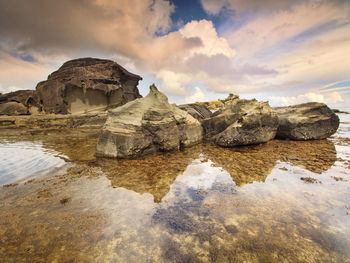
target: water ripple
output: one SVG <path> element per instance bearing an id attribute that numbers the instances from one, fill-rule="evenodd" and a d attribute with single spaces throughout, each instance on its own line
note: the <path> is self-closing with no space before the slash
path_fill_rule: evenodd
<path id="1" fill-rule="evenodd" d="M 18 142 L 0 141 L 0 185 L 12 183 L 44 170 L 60 167 L 64 165 L 65 161 L 57 156 L 58 154 L 57 152 L 50 150 L 44 148 L 41 142 L 30 142 L 26 141 Z"/>

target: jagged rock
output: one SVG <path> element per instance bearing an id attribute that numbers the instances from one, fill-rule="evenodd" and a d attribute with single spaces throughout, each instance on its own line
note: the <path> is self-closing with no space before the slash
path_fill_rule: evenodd
<path id="1" fill-rule="evenodd" d="M 197 104 L 183 104 L 178 106 L 181 109 L 187 112 L 193 117 L 200 121 L 204 119 L 209 118 L 211 117 L 212 113 L 206 106 Z"/>
<path id="2" fill-rule="evenodd" d="M 35 90 L 17 90 L 19 91 L 12 92 L 5 94 L 0 95 L 0 104 L 2 104 L 8 102 L 16 102 L 22 104 L 22 106 L 16 106 L 19 111 L 12 111 L 15 115 L 15 112 L 20 112 L 20 114 L 34 114 L 38 113 L 41 109 L 39 96 L 38 95 Z M 23 113 L 23 107 L 26 107 L 26 113 Z M 2 114 L 1 110 L 0 114 Z"/>
<path id="3" fill-rule="evenodd" d="M 275 137 L 278 126 L 278 119 L 276 114 L 267 102 L 259 102 L 256 100 L 245 100 L 232 97 L 231 101 L 225 103 L 225 108 L 214 113 L 211 118 L 203 120 L 202 124 L 207 138 L 211 138 L 218 146 L 229 147 L 244 145 L 257 144 L 269 141 Z"/>
<path id="4" fill-rule="evenodd" d="M 82 58 L 69 61 L 65 63 L 56 71 L 49 75 L 47 80 L 42 82 L 38 83 L 36 89 L 40 97 L 44 112 L 49 113 L 63 114 L 72 113 L 84 113 L 94 111 L 101 111 L 122 105 L 127 102 L 141 97 L 137 88 L 138 81 L 143 79 L 139 76 L 131 73 L 115 62 L 108 60 L 89 58 Z"/>
<path id="5" fill-rule="evenodd" d="M 186 112 L 181 110 L 175 105 L 169 104 L 166 96 L 162 93 L 158 91 L 156 87 L 152 84 L 149 94 L 144 98 L 135 100 L 115 109 L 109 111 L 109 114 L 106 122 L 100 133 L 96 151 L 96 155 L 100 156 L 124 158 L 136 157 L 142 155 L 158 151 L 167 151 L 181 148 L 183 146 L 189 146 L 197 143 L 202 140 L 202 127 L 198 120 L 194 118 Z"/>
<path id="6" fill-rule="evenodd" d="M 0 104 L 0 115 L 23 115 L 27 114 L 27 109 L 22 103 L 16 102 L 10 101 L 12 102 L 7 102 Z"/>
<path id="7" fill-rule="evenodd" d="M 349 112 L 340 110 L 338 109 L 332 109 L 333 112 L 337 114 L 350 114 Z"/>
<path id="8" fill-rule="evenodd" d="M 279 127 L 277 133 L 278 138 L 298 140 L 324 139 L 335 133 L 339 126 L 339 117 L 329 108 L 323 103 L 311 102 L 292 106 L 275 108 L 276 113 L 278 114 L 279 122 Z"/>

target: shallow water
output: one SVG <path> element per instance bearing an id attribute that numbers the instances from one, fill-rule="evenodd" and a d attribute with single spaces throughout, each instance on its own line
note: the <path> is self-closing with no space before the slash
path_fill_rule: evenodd
<path id="1" fill-rule="evenodd" d="M 216 147 L 210 143 L 195 146 L 179 152 L 156 154 L 133 160 L 96 159 L 93 155 L 97 139 L 97 130 L 85 131 L 81 130 L 55 131 L 23 136 L 0 135 L 0 152 L 12 147 L 22 150 L 28 146 L 38 151 L 30 156 L 39 163 L 45 163 L 44 172 L 36 173 L 43 168 L 34 166 L 27 158 L 24 163 L 20 154 L 11 155 L 12 164 L 1 168 L 15 175 L 5 179 L 12 185 L 5 185 L 0 191 L 0 261 L 13 262 L 333 262 L 350 262 L 350 146 L 348 142 L 350 125 L 345 121 L 335 136 L 328 140 L 301 142 L 275 140 L 261 145 L 228 149 Z M 16 182 L 20 169 L 16 163 L 23 168 L 32 166 L 38 169 L 29 177 Z M 50 159 L 59 160 L 58 170 L 46 169 L 57 166 Z"/>

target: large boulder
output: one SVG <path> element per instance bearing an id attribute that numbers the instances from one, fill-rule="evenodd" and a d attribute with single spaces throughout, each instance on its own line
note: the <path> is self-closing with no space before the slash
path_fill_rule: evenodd
<path id="1" fill-rule="evenodd" d="M 109 111 L 108 117 L 106 122 L 100 133 L 96 151 L 97 156 L 124 158 L 131 158 L 158 151 L 168 151 L 195 144 L 202 140 L 202 128 L 200 123 L 188 113 L 180 109 L 175 105 L 169 104 L 166 96 L 162 93 L 158 91 L 156 87 L 152 84 L 149 94 L 144 98 L 135 100 L 115 109 Z"/>
<path id="2" fill-rule="evenodd" d="M 203 120 L 202 124 L 205 131 L 206 137 L 212 139 L 217 145 L 225 147 L 230 147 L 243 145 L 258 144 L 269 141 L 275 137 L 278 126 L 278 120 L 277 115 L 267 102 L 260 102 L 254 99 L 250 100 L 240 99 L 233 97 L 231 101 L 225 103 L 225 108 L 214 113 L 211 118 Z"/>
<path id="3" fill-rule="evenodd" d="M 82 58 L 69 61 L 65 63 L 56 71 L 49 75 L 47 80 L 39 83 L 36 88 L 41 100 L 43 111 L 47 113 L 65 114 L 70 113 L 76 114 L 97 111 L 103 111 L 109 108 L 117 107 L 137 98 L 141 97 L 137 88 L 138 83 L 142 78 L 139 76 L 131 73 L 115 62 L 108 60 L 92 58 Z"/>
<path id="4" fill-rule="evenodd" d="M 18 115 L 26 115 L 27 113 L 27 109 L 22 103 L 16 102 L 6 102 L 1 104 L 0 105 L 0 115 L 11 115 L 9 116 Z"/>
<path id="5" fill-rule="evenodd" d="M 212 116 L 212 112 L 204 105 L 194 104 L 184 104 L 177 106 L 181 109 L 187 112 L 193 117 L 200 121 L 201 121 L 204 119 L 209 118 Z"/>
<path id="6" fill-rule="evenodd" d="M 0 110 L 0 115 L 3 114 L 9 115 L 9 113 L 12 113 L 12 115 L 33 114 L 37 113 L 41 110 L 40 101 L 39 97 L 35 90 L 19 90 L 17 91 L 16 91 L 0 95 L 0 105 L 3 104 L 10 102 L 15 102 L 17 103 L 12 103 L 5 107 L 5 106 L 0 107 L 3 109 L 3 110 Z M 14 109 L 15 108 L 18 110 L 13 110 L 9 111 L 9 106 L 9 105 L 13 105 L 10 108 Z M 5 113 L 4 109 L 8 109 L 6 111 Z M 15 104 L 18 103 L 22 105 Z M 25 112 L 24 108 L 26 108 Z"/>
<path id="7" fill-rule="evenodd" d="M 323 103 L 311 102 L 292 106 L 275 108 L 276 113 L 278 114 L 279 122 L 279 127 L 277 133 L 278 138 L 298 140 L 324 139 L 335 133 L 339 126 L 339 117 L 328 107 Z"/>

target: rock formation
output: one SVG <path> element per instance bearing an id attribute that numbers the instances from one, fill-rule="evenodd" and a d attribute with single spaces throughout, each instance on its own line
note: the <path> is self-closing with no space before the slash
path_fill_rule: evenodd
<path id="1" fill-rule="evenodd" d="M 225 108 L 214 113 L 211 118 L 203 120 L 202 124 L 205 131 L 206 137 L 214 140 L 214 142 L 220 146 L 229 147 L 244 145 L 257 144 L 269 141 L 275 137 L 278 126 L 278 119 L 276 114 L 267 102 L 259 102 L 256 100 L 247 100 L 239 99 L 233 96 L 231 101 L 225 103 Z"/>
<path id="2" fill-rule="evenodd" d="M 34 114 L 38 113 L 41 109 L 40 102 L 38 95 L 34 90 L 21 90 L 17 91 L 4 94 L 0 95 L 0 115 L 17 115 Z"/>
<path id="3" fill-rule="evenodd" d="M 107 120 L 100 133 L 96 152 L 96 156 L 116 157 L 120 158 L 135 157 L 154 152 L 161 151 L 168 151 L 195 144 L 202 140 L 202 128 L 199 122 L 186 112 L 181 110 L 175 105 L 169 104 L 166 96 L 158 90 L 153 84 L 150 88 L 150 93 L 144 98 L 135 100 L 115 109 L 110 110 Z"/>
<path id="4" fill-rule="evenodd" d="M 339 117 L 329 108 L 323 103 L 311 102 L 292 106 L 275 108 L 279 119 L 279 127 L 277 133 L 278 138 L 297 140 L 324 139 L 330 136 L 336 132 L 339 126 Z"/>
<path id="5" fill-rule="evenodd" d="M 206 106 L 197 104 L 184 104 L 177 106 L 181 109 L 187 112 L 193 117 L 200 121 L 204 120 L 202 119 L 210 118 L 212 114 L 212 113 Z"/>
<path id="6" fill-rule="evenodd" d="M 27 108 L 22 104 L 17 102 L 13 102 L 12 100 L 12 102 L 8 102 L 0 104 L 0 115 L 26 115 L 27 113 Z"/>
<path id="7" fill-rule="evenodd" d="M 49 75 L 48 80 L 38 83 L 36 90 L 23 90 L 0 95 L 0 105 L 10 102 L 20 103 L 21 105 L 13 103 L 1 106 L 0 111 L 0 115 L 36 114 L 40 112 L 44 113 L 65 114 L 75 114 L 99 112 L 122 105 L 130 101 L 141 97 L 137 88 L 138 82 L 142 79 L 139 75 L 132 74 L 115 62 L 108 60 L 89 58 L 82 58 L 69 61 L 65 63 L 56 71 Z M 18 110 L 13 110 L 15 106 Z"/>
<path id="8" fill-rule="evenodd" d="M 97 59 L 93 58 L 83 58 L 69 61 L 63 64 L 57 71 L 50 74 L 47 80 L 39 83 L 36 88 L 41 100 L 45 113 L 58 113 L 62 114 L 73 113 L 82 113 L 93 110 L 104 110 L 122 105 L 129 101 L 141 97 L 137 88 L 138 81 L 142 79 L 140 76 L 130 73 L 118 64 L 110 60 Z"/>

